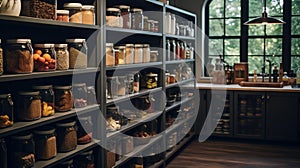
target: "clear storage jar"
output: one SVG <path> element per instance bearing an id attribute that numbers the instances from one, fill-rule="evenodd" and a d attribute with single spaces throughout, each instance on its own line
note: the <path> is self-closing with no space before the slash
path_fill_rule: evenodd
<path id="1" fill-rule="evenodd" d="M 108 90 L 107 97 L 109 99 L 113 99 L 118 97 L 118 88 L 119 84 L 118 77 L 114 76 L 109 76 L 111 77 L 107 77 L 107 92 Z"/>
<path id="2" fill-rule="evenodd" d="M 92 5 L 83 5 L 82 8 L 82 23 L 85 24 L 95 25 L 95 15 L 94 8 L 96 8 Z"/>
<path id="3" fill-rule="evenodd" d="M 78 122 L 79 120 L 77 135 L 77 143 L 80 144 L 86 144 L 91 142 L 92 141 L 93 131 L 93 126 L 92 119 L 89 115 L 88 117 L 79 117 Z"/>
<path id="4" fill-rule="evenodd" d="M 55 103 L 55 111 L 58 112 L 63 112 L 70 111 L 73 107 L 73 99 L 72 86 L 56 86 L 54 87 Z"/>
<path id="5" fill-rule="evenodd" d="M 126 94 L 127 82 L 128 84 L 127 80 L 127 76 L 118 76 L 119 83 L 118 90 L 118 96 L 125 96 Z"/>
<path id="6" fill-rule="evenodd" d="M 135 53 L 134 44 L 126 44 L 125 48 L 126 46 L 126 48 L 125 63 L 128 64 L 133 64 L 134 62 L 134 55 Z"/>
<path id="7" fill-rule="evenodd" d="M 29 121 L 36 120 L 41 118 L 41 99 L 39 91 L 34 91 L 36 92 L 19 92 L 17 96 L 16 104 L 15 109 L 16 118 L 21 121 Z"/>
<path id="8" fill-rule="evenodd" d="M 5 128 L 13 125 L 14 120 L 13 116 L 14 118 L 13 110 L 14 106 L 13 101 L 11 95 L 12 94 L 0 94 L 0 128 Z"/>
<path id="9" fill-rule="evenodd" d="M 54 44 L 35 44 L 34 47 L 34 56 L 33 54 L 34 60 L 34 70 L 37 71 L 51 71 L 56 70 L 56 54 L 54 46 Z"/>
<path id="10" fill-rule="evenodd" d="M 106 43 L 106 66 L 115 66 L 115 55 L 114 44 L 112 43 Z"/>
<path id="11" fill-rule="evenodd" d="M 92 105 L 97 104 L 97 100 L 95 88 L 94 86 L 88 86 L 87 89 L 87 101 L 88 105 Z"/>
<path id="12" fill-rule="evenodd" d="M 143 61 L 143 44 L 135 44 L 134 47 L 135 47 L 134 58 L 134 63 L 137 64 L 142 63 Z"/>
<path id="13" fill-rule="evenodd" d="M 77 83 L 72 85 L 72 89 L 74 102 L 74 107 L 79 108 L 88 106 L 87 105 L 87 90 L 86 83 Z"/>
<path id="14" fill-rule="evenodd" d="M 115 7 L 118 7 L 120 9 L 123 22 L 123 28 L 125 28 L 130 29 L 131 27 L 131 19 L 130 6 L 124 5 L 119 5 Z"/>
<path id="15" fill-rule="evenodd" d="M 69 68 L 74 69 L 83 69 L 87 68 L 87 64 L 88 50 L 86 39 L 66 39 L 67 44 L 68 42 L 69 56 Z"/>
<path id="16" fill-rule="evenodd" d="M 32 87 L 34 91 L 39 91 L 41 99 L 42 107 L 42 116 L 45 117 L 49 116 L 54 115 L 55 112 L 54 107 L 54 92 L 52 86 L 53 85 L 43 85 L 39 86 L 34 86 Z"/>
<path id="17" fill-rule="evenodd" d="M 76 122 L 74 121 L 67 121 L 65 122 L 56 124 L 57 142 L 57 148 L 58 152 L 68 152 L 76 149 L 77 145 L 77 139 Z"/>
<path id="18" fill-rule="evenodd" d="M 119 51 L 115 56 L 118 63 L 118 65 L 122 65 L 125 64 L 125 59 L 126 51 L 126 47 L 124 46 L 116 46 L 115 48 Z"/>
<path id="19" fill-rule="evenodd" d="M 31 41 L 30 39 L 9 39 L 8 41 L 7 39 L 7 44 L 6 48 L 5 57 L 4 62 L 5 60 L 5 71 L 8 73 L 29 73 L 33 72 L 34 65 L 33 62 L 33 50 L 32 46 Z"/>
<path id="20" fill-rule="evenodd" d="M 157 62 L 158 60 L 158 56 L 159 54 L 157 50 L 153 50 L 155 51 L 150 51 L 150 62 Z"/>
<path id="21" fill-rule="evenodd" d="M 56 139 L 55 130 L 53 127 L 47 126 L 45 127 L 43 127 L 36 130 L 34 130 L 35 149 L 36 158 L 39 160 L 48 160 L 54 158 L 57 154 L 57 150 Z"/>
<path id="22" fill-rule="evenodd" d="M 107 8 L 106 11 L 106 25 L 110 27 L 123 27 L 123 19 L 121 17 L 121 10 L 117 8 Z"/>
<path id="23" fill-rule="evenodd" d="M 69 69 L 69 56 L 68 45 L 66 44 L 55 44 L 56 58 L 56 69 L 59 70 L 65 70 Z"/>
<path id="24" fill-rule="evenodd" d="M 134 8 L 131 10 L 132 16 L 132 29 L 141 30 L 143 30 L 144 25 L 143 21 L 144 22 L 143 16 L 144 18 L 143 11 L 143 10 L 139 8 Z"/>
<path id="25" fill-rule="evenodd" d="M 82 23 L 82 14 L 81 12 L 82 8 L 82 4 L 80 3 L 65 3 L 64 6 L 63 6 L 65 10 L 69 10 L 69 22 L 78 23 Z"/>
<path id="26" fill-rule="evenodd" d="M 149 21 L 147 16 L 144 16 L 143 21 L 144 26 L 143 24 L 143 30 L 146 31 L 150 31 Z"/>
<path id="27" fill-rule="evenodd" d="M 147 63 L 150 62 L 150 45 L 148 44 L 144 44 L 143 47 L 143 63 Z"/>
<path id="28" fill-rule="evenodd" d="M 56 13 L 57 15 L 56 20 L 60 21 L 69 22 L 69 10 L 57 10 Z"/>
<path id="29" fill-rule="evenodd" d="M 3 64 L 3 50 L 1 44 L 1 38 L 0 40 L 0 75 L 2 75 L 4 71 Z"/>

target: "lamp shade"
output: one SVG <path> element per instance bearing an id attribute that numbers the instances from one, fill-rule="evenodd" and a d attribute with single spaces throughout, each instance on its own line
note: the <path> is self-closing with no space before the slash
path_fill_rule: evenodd
<path id="1" fill-rule="evenodd" d="M 261 25 L 276 24 L 285 24 L 285 22 L 279 19 L 274 18 L 272 17 L 268 17 L 267 13 L 265 10 L 262 14 L 262 16 L 260 17 L 255 18 L 248 21 L 243 24 L 246 25 Z"/>

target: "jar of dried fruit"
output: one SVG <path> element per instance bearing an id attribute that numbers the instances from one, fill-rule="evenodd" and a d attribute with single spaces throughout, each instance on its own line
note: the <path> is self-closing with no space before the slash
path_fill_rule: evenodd
<path id="1" fill-rule="evenodd" d="M 34 91 L 38 91 L 40 92 L 42 107 L 42 116 L 45 117 L 49 116 L 54 115 L 55 112 L 54 107 L 54 92 L 52 86 L 53 85 L 43 85 L 39 86 L 34 86 L 32 87 Z"/>
<path id="2" fill-rule="evenodd" d="M 11 94 L 0 94 L 0 128 L 3 128 L 8 127 L 13 125 L 13 103 L 12 99 Z"/>
<path id="3" fill-rule="evenodd" d="M 72 86 L 56 86 L 54 87 L 55 103 L 55 110 L 58 112 L 63 112 L 70 111 L 73 107 L 73 99 Z"/>
<path id="4" fill-rule="evenodd" d="M 54 44 L 35 44 L 34 47 L 34 56 L 33 54 L 34 62 L 34 70 L 37 71 L 51 71 L 56 70 L 56 54 L 54 46 Z"/>
<path id="5" fill-rule="evenodd" d="M 67 44 L 68 42 L 69 54 L 69 68 L 74 69 L 83 69 L 87 68 L 87 63 L 88 49 L 86 41 L 86 39 L 66 39 Z"/>

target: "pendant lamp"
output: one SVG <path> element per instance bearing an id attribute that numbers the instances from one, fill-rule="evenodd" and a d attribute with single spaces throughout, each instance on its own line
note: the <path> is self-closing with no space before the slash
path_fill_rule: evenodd
<path id="1" fill-rule="evenodd" d="M 266 10 L 266 0 L 262 0 L 264 7 L 263 5 L 263 9 L 262 16 L 260 17 L 255 18 L 248 21 L 243 24 L 246 25 L 260 25 L 277 24 L 285 24 L 285 22 L 279 19 L 274 18 L 270 17 L 269 18 Z"/>

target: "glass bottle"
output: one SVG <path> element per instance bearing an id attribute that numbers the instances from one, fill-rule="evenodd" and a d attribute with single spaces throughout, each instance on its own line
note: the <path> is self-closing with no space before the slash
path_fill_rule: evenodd
<path id="1" fill-rule="evenodd" d="M 180 58 L 181 46 L 179 41 L 177 41 L 176 48 L 176 58 L 174 59 L 179 60 Z"/>
<path id="2" fill-rule="evenodd" d="M 171 56 L 170 58 L 171 52 L 171 46 L 170 41 L 168 38 L 167 41 L 166 47 L 167 51 L 165 52 L 167 52 L 166 56 L 166 60 L 169 61 L 170 61 Z"/>
<path id="3" fill-rule="evenodd" d="M 166 34 L 171 34 L 171 14 L 172 13 L 168 12 L 166 14 Z"/>
<path id="4" fill-rule="evenodd" d="M 171 19 L 171 25 L 170 34 L 175 35 L 176 29 L 176 18 L 175 14 L 172 14 Z"/>
<path id="5" fill-rule="evenodd" d="M 212 62 L 213 60 L 213 58 L 208 58 L 209 61 L 208 62 L 206 67 L 207 73 L 208 76 L 211 77 L 212 77 L 215 66 L 214 65 Z"/>
<path id="6" fill-rule="evenodd" d="M 171 60 L 176 60 L 177 56 L 176 57 L 177 53 L 177 49 L 176 51 L 177 47 L 176 42 L 175 40 L 172 40 L 171 51 L 171 57 L 170 55 Z"/>

